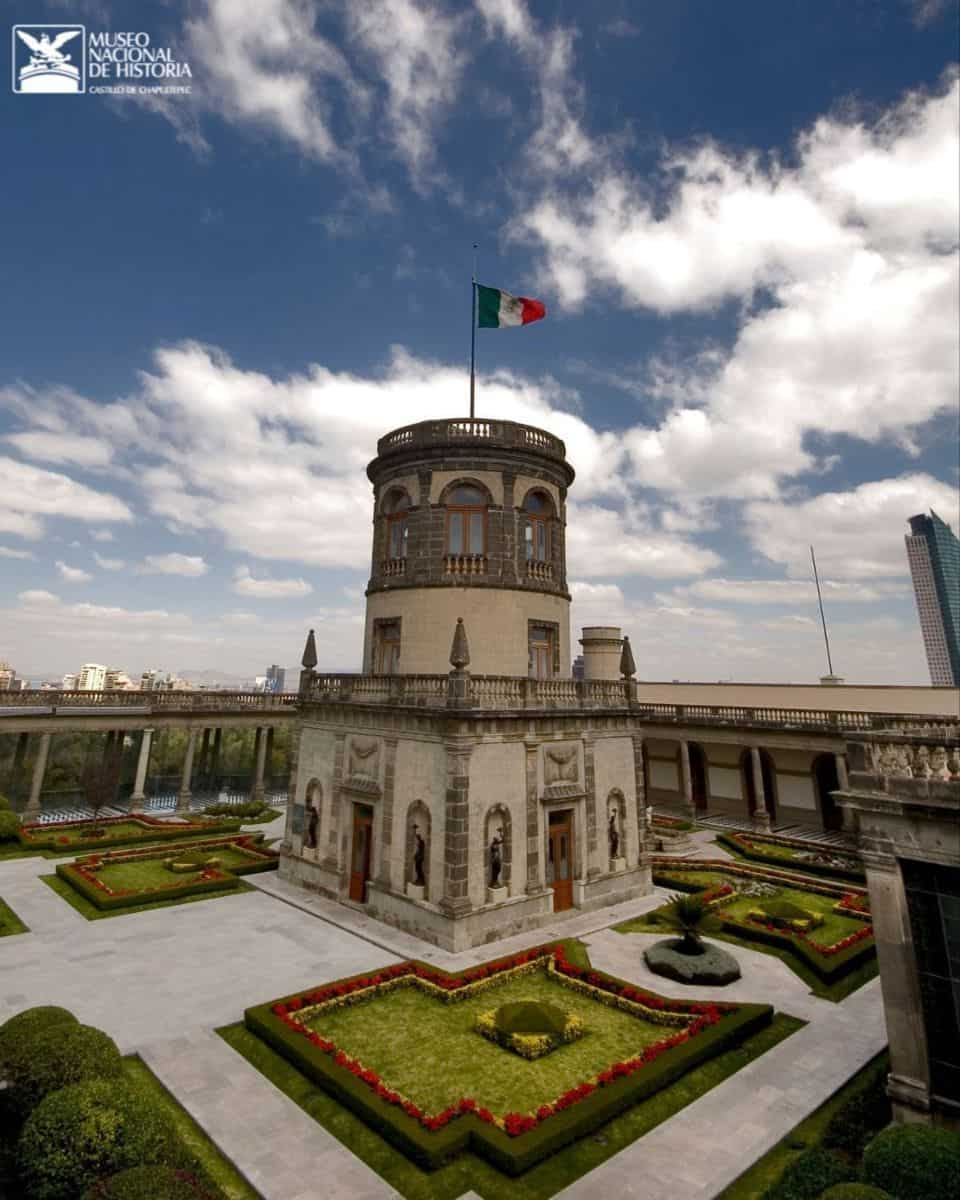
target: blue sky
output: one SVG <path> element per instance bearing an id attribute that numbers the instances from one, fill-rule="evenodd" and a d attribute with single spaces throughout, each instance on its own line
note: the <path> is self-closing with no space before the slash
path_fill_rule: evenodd
<path id="1" fill-rule="evenodd" d="M 520 0 L 449 4 L 426 0 L 140 2 L 135 8 L 106 0 L 12 2 L 10 23 L 85 22 L 88 31 L 140 30 L 191 67 L 190 96 L 3 96 L 0 106 L 7 184 L 0 193 L 0 579 L 0 653 L 24 675 L 58 675 L 86 661 L 249 674 L 297 659 L 306 627 L 316 625 L 322 665 L 350 668 L 358 662 L 371 514 L 363 467 L 386 428 L 465 411 L 472 242 L 480 242 L 480 280 L 546 301 L 549 317 L 531 328 L 479 334 L 479 412 L 542 425 L 564 436 L 579 479 L 570 493 L 568 553 L 575 623 L 620 623 L 631 634 L 643 678 L 815 680 L 824 670 L 806 545 L 817 545 L 837 670 L 862 683 L 928 681 L 903 545 L 907 516 L 932 506 L 957 527 L 957 5 L 948 1 L 525 4 Z"/>

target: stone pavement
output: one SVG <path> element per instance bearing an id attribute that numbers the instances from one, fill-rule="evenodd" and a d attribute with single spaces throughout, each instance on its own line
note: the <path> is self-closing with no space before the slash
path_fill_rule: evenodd
<path id="1" fill-rule="evenodd" d="M 662 904 L 664 891 L 611 908 L 554 921 L 548 928 L 453 956 L 352 910 L 302 891 L 271 874 L 250 877 L 256 891 L 88 923 L 36 877 L 54 870 L 52 860 L 29 858 L 0 863 L 0 894 L 32 929 L 28 934 L 0 939 L 0 1020 L 33 1004 L 60 1003 L 113 1036 L 123 1052 L 138 1052 L 266 1200 L 385 1200 L 396 1195 L 390 1187 L 215 1036 L 213 1028 L 239 1020 L 248 1005 L 414 955 L 452 971 L 556 937 L 583 937 L 597 966 L 644 985 L 652 984 L 640 952 L 652 935 L 618 935 L 607 927 Z M 875 981 L 838 1006 L 813 997 L 786 966 L 770 956 L 736 948 L 745 978 L 723 995 L 773 1003 L 811 1024 L 565 1191 L 564 1196 L 642 1196 L 647 1200 L 708 1200 L 855 1072 L 885 1041 L 878 985 Z M 674 995 L 696 990 L 657 979 L 653 985 Z M 698 845 L 697 853 L 717 854 L 717 849 Z"/>

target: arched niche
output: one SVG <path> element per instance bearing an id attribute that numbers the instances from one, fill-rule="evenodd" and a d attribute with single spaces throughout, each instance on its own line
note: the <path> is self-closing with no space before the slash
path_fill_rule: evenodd
<path id="1" fill-rule="evenodd" d="M 322 815 L 323 792 L 322 785 L 318 779 L 314 778 L 308 782 L 305 791 L 305 807 L 303 819 L 302 849 L 317 851 L 320 845 L 320 834 Z"/>
<path id="2" fill-rule="evenodd" d="M 406 817 L 404 847 L 404 883 L 416 884 L 415 856 L 417 848 L 416 839 L 417 832 L 424 840 L 423 868 L 424 886 L 424 899 L 430 899 L 431 814 L 423 800 L 416 800 L 408 808 Z"/>
<path id="3" fill-rule="evenodd" d="M 627 807 L 625 795 L 621 789 L 615 788 L 608 793 L 606 805 L 604 835 L 607 839 L 608 857 L 611 861 L 615 858 L 627 858 L 626 832 L 627 828 Z M 611 823 L 616 831 L 618 845 L 615 854 L 613 851 L 611 831 Z"/>
<path id="4" fill-rule="evenodd" d="M 484 863 L 484 878 L 485 886 L 489 887 L 491 882 L 491 846 L 495 836 L 500 836 L 503 840 L 500 848 L 501 858 L 501 866 L 499 886 L 509 888 L 511 883 L 513 852 L 512 821 L 509 809 L 504 804 L 496 804 L 487 811 L 484 823 L 484 841 L 483 845 Z"/>

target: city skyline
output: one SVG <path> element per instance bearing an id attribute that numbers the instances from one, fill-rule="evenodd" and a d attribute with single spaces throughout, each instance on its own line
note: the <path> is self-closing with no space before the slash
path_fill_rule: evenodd
<path id="1" fill-rule="evenodd" d="M 136 18 L 158 45 L 173 42 L 191 65 L 193 93 L 144 102 L 104 96 L 9 96 L 0 116 L 17 187 L 0 199 L 9 282 L 0 305 L 6 335 L 0 356 L 0 653 L 24 678 L 57 678 L 87 661 L 122 666 L 133 678 L 159 662 L 253 679 L 270 663 L 294 663 L 312 626 L 323 667 L 358 670 L 369 559 L 369 485 L 363 471 L 383 433 L 413 421 L 467 412 L 471 246 L 479 241 L 479 280 L 545 301 L 548 315 L 529 329 L 479 331 L 478 415 L 531 423 L 563 438 L 577 477 L 570 494 L 567 535 L 574 643 L 583 624 L 618 624 L 631 638 L 640 678 L 814 682 L 826 672 L 808 545 L 815 544 L 836 672 L 853 683 L 926 683 L 926 660 L 902 538 L 909 516 L 933 509 L 957 525 L 958 70 L 951 50 L 956 4 L 804 5 L 634 9 L 613 0 L 571 14 L 553 3 L 376 0 L 363 20 L 352 7 L 271 0 L 270 17 L 235 13 L 221 0 L 184 3 L 142 3 Z M 68 15 L 94 29 L 120 28 L 121 8 L 108 0 L 77 0 Z M 13 0 L 10 22 L 63 21 L 62 3 Z M 257 51 L 264 19 L 280 32 L 269 60 Z"/>

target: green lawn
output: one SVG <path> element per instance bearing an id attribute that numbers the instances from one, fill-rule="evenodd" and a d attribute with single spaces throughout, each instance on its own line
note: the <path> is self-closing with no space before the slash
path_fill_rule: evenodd
<path id="1" fill-rule="evenodd" d="M 104 864 L 96 874 L 110 890 L 132 889 L 137 890 L 153 887 L 164 887 L 188 881 L 193 874 L 175 874 L 164 865 L 164 859 L 182 854 L 191 849 L 190 844 L 176 847 L 163 848 L 162 853 L 153 858 Z M 246 867 L 259 858 L 232 847 L 216 847 L 210 849 L 210 856 L 217 859 L 222 867 L 228 870 L 234 867 Z"/>
<path id="2" fill-rule="evenodd" d="M 220 1152 L 212 1141 L 160 1082 L 145 1063 L 137 1055 L 124 1059 L 124 1071 L 131 1083 L 148 1093 L 165 1107 L 175 1126 L 180 1142 L 194 1158 L 206 1176 L 218 1186 L 226 1200 L 261 1200 L 260 1195 Z"/>
<path id="3" fill-rule="evenodd" d="M 485 1200 L 545 1200 L 636 1140 L 803 1026 L 803 1021 L 778 1013 L 770 1024 L 737 1047 L 719 1055 L 588 1136 L 568 1146 L 519 1177 L 507 1177 L 486 1161 L 464 1152 L 451 1163 L 431 1173 L 422 1170 L 365 1124 L 239 1023 L 216 1031 L 224 1040 L 337 1139 L 372 1168 L 406 1200 L 456 1200 L 471 1189 Z M 400 1042 L 406 1035 L 406 1028 L 394 1032 Z M 561 1051 L 536 1062 L 546 1063 Z M 583 953 L 580 965 L 589 966 Z"/>
<path id="4" fill-rule="evenodd" d="M 28 927 L 18 918 L 16 913 L 0 898 L 0 937 L 15 935 L 29 931 Z"/>
<path id="5" fill-rule="evenodd" d="M 467 1094 L 496 1114 L 532 1111 L 616 1062 L 635 1056 L 647 1045 L 669 1036 L 673 1030 L 624 1012 L 562 986 L 542 970 L 485 991 L 470 1000 L 446 1004 L 413 987 L 401 988 L 367 1003 L 335 1010 L 309 1021 L 311 1027 L 377 1072 L 389 1086 L 405 1094 L 427 1112 L 438 1112 Z M 583 1038 L 531 1062 L 483 1038 L 473 1027 L 478 1013 L 518 1000 L 544 1000 L 581 1016 L 588 1030 Z"/>
<path id="6" fill-rule="evenodd" d="M 134 904 L 113 910 L 101 910 L 87 900 L 65 881 L 54 874 L 37 877 L 88 920 L 94 920 L 124 916 L 139 912 L 177 905 L 198 902 L 207 902 L 255 890 L 253 886 L 240 879 L 234 887 L 207 895 L 199 894 L 171 900 L 156 900 L 146 903 Z"/>
<path id="7" fill-rule="evenodd" d="M 838 914 L 833 911 L 839 898 L 793 888 L 783 888 L 778 891 L 776 899 L 790 902 L 805 910 L 820 914 L 824 919 L 823 924 L 810 931 L 809 937 L 818 944 L 830 945 L 863 928 L 864 922 L 859 919 Z M 744 921 L 750 911 L 761 909 L 768 898 L 739 897 L 722 907 L 722 913 Z"/>

